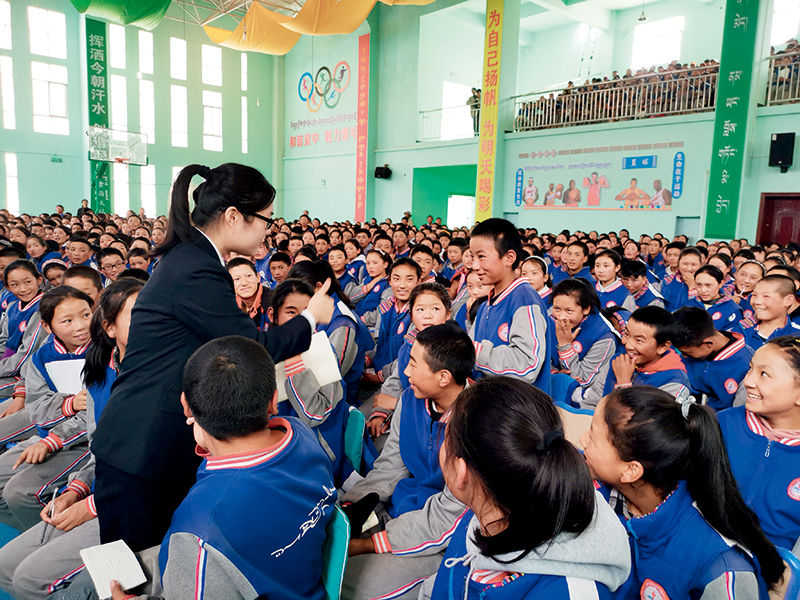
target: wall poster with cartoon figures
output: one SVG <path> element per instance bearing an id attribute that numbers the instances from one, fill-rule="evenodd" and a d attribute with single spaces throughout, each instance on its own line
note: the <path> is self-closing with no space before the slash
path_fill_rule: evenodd
<path id="1" fill-rule="evenodd" d="M 671 210 L 673 200 L 682 195 L 686 159 L 683 150 L 683 142 L 666 143 L 539 151 L 519 154 L 516 172 L 515 206 L 525 209 L 555 209 L 576 208 L 594 210 Z"/>

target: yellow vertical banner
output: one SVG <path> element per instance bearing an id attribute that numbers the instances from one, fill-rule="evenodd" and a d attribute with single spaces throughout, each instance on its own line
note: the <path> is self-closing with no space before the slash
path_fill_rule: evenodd
<path id="1" fill-rule="evenodd" d="M 479 128 L 479 146 L 478 169 L 476 192 L 476 220 L 481 221 L 491 217 L 495 182 L 495 170 L 498 129 L 499 78 L 500 74 L 504 0 L 487 0 L 485 38 L 483 64 L 482 92 L 478 118 Z"/>

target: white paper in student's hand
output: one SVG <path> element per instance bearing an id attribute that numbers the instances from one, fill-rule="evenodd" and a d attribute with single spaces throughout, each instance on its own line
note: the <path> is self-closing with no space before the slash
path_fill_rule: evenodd
<path id="1" fill-rule="evenodd" d="M 340 372 L 338 362 L 325 332 L 313 333 L 309 350 L 300 355 L 305 368 L 310 370 L 314 373 L 318 383 L 322 386 L 341 380 L 342 376 Z M 285 361 L 276 364 L 276 378 L 279 401 L 287 400 L 284 383 L 286 379 L 285 366 Z"/>
<path id="2" fill-rule="evenodd" d="M 54 361 L 46 363 L 46 369 L 50 378 L 56 386 L 58 392 L 70 394 L 76 394 L 84 388 L 82 376 L 82 372 L 85 362 L 84 358 L 61 361 Z"/>
<path id="3" fill-rule="evenodd" d="M 146 582 L 146 577 L 137 559 L 132 551 L 122 539 L 117 541 L 81 550 L 80 555 L 88 570 L 98 595 L 101 600 L 111 597 L 110 581 L 115 580 L 122 586 L 123 590 L 129 590 Z"/>

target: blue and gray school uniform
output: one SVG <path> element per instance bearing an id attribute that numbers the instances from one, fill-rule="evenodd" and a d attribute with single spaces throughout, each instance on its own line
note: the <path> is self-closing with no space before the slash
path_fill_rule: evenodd
<path id="1" fill-rule="evenodd" d="M 690 383 L 685 366 L 680 357 L 674 350 L 670 349 L 654 364 L 646 372 L 637 368 L 634 373 L 630 384 L 620 384 L 620 386 L 631 385 L 647 385 L 659 388 L 679 399 L 688 398 Z M 616 376 L 611 368 L 607 376 L 603 395 L 607 395 L 617 387 Z"/>
<path id="2" fill-rule="evenodd" d="M 275 284 L 274 279 L 271 273 L 269 264 L 271 259 L 271 254 L 268 253 L 264 258 L 255 260 L 255 267 L 261 282 L 265 287 L 270 288 Z"/>
<path id="3" fill-rule="evenodd" d="M 474 532 L 480 527 L 477 517 L 470 510 L 461 518 L 437 574 L 424 582 L 419 598 L 437 600 L 513 600 L 526 598 L 539 598 L 551 600 L 604 600 L 612 598 L 612 592 L 625 582 L 629 574 L 631 565 L 630 554 L 624 529 L 600 494 L 595 493 L 595 515 L 587 529 L 577 534 L 564 533 L 519 559 L 520 552 L 513 552 L 493 558 L 483 555 L 474 541 Z"/>
<path id="4" fill-rule="evenodd" d="M 62 260 L 62 256 L 60 252 L 51 251 L 46 253 L 41 257 L 35 261 L 37 268 L 41 273 L 43 266 L 47 261 L 55 259 L 60 261 Z"/>
<path id="5" fill-rule="evenodd" d="M 324 567 L 322 549 L 336 497 L 329 460 L 310 429 L 297 419 L 276 417 L 270 420 L 269 428 L 286 430 L 283 439 L 275 446 L 243 455 L 207 457 L 198 469 L 197 481 L 176 511 L 160 549 L 159 567 L 165 597 L 220 598 L 280 597 L 289 600 L 322 600 L 326 597 L 321 578 Z M 254 519 L 254 511 L 264 517 Z"/>
<path id="6" fill-rule="evenodd" d="M 618 277 L 615 281 L 604 289 L 599 282 L 595 283 L 595 288 L 598 294 L 601 307 L 608 308 L 615 306 L 619 306 L 630 312 L 636 310 L 637 306 L 633 298 L 628 290 Z"/>
<path id="7" fill-rule="evenodd" d="M 0 359 L 0 399 L 9 397 L 14 393 L 24 393 L 24 384 L 21 373 L 23 368 L 34 352 L 42 345 L 49 335 L 43 326 L 38 309 L 42 294 L 39 294 L 24 307 L 20 307 L 19 301 L 13 295 L 0 319 L 0 347 L 4 350 Z M 0 443 L 5 443 L 12 440 L 10 428 L 4 426 L 4 420 L 0 420 Z M 16 423 L 11 429 L 18 431 L 20 423 Z M 20 419 L 21 415 L 16 417 L 15 421 Z"/>
<path id="8" fill-rule="evenodd" d="M 358 281 L 346 270 L 342 274 L 342 275 L 337 278 L 341 287 L 344 293 L 348 298 L 358 289 L 359 285 Z"/>
<path id="9" fill-rule="evenodd" d="M 552 271 L 551 274 L 552 281 L 554 286 L 566 279 L 573 278 L 584 278 L 593 286 L 596 282 L 595 278 L 592 276 L 591 271 L 588 266 L 584 266 L 575 275 L 570 275 L 565 268 L 559 268 Z"/>
<path id="10" fill-rule="evenodd" d="M 411 325 L 410 307 L 408 301 L 399 311 L 394 295 L 378 306 L 379 313 L 376 326 L 378 332 L 376 352 L 372 361 L 376 372 L 394 360 L 404 340 L 404 336 Z"/>
<path id="11" fill-rule="evenodd" d="M 745 404 L 746 392 L 742 382 L 749 370 L 749 365 L 754 351 L 747 346 L 742 335 L 724 332 L 729 339 L 728 344 L 714 356 L 710 356 L 706 359 L 694 359 L 683 354 L 682 359 L 686 367 L 692 393 L 696 395 L 706 394 L 708 398 L 707 404 L 717 412 L 735 405 Z"/>
<path id="12" fill-rule="evenodd" d="M 346 272 L 350 275 L 359 286 L 361 286 L 368 282 L 369 275 L 366 270 L 365 256 L 361 253 L 349 263 L 346 268 Z"/>
<path id="13" fill-rule="evenodd" d="M 768 600 L 766 584 L 759 575 L 760 569 L 756 559 L 745 549 L 719 534 L 705 519 L 695 505 L 685 481 L 681 481 L 676 489 L 651 513 L 638 517 L 628 516 L 623 498 L 616 501 L 616 509 L 629 534 L 633 564 L 630 577 L 618 592 L 617 597 L 625 600 L 652 599 L 676 599 L 703 598 L 709 600 Z"/>
<path id="14" fill-rule="evenodd" d="M 786 321 L 784 326 L 777 329 L 765 337 L 759 332 L 759 324 L 748 326 L 743 329 L 743 333 L 746 344 L 755 351 L 764 345 L 768 341 L 786 335 L 791 335 L 796 336 L 800 334 L 800 325 L 791 321 L 787 315 Z"/>
<path id="15" fill-rule="evenodd" d="M 546 307 L 538 294 L 525 278 L 517 278 L 498 296 L 491 290 L 488 298 L 479 308 L 470 335 L 475 344 L 476 354 L 475 372 L 477 377 L 484 375 L 504 375 L 516 377 L 528 381 L 546 393 L 550 393 L 550 372 L 548 344 L 548 321 Z"/>
<path id="16" fill-rule="evenodd" d="M 727 331 L 737 333 L 742 333 L 742 328 L 740 322 L 743 318 L 742 310 L 739 305 L 729 298 L 721 298 L 712 304 L 704 303 L 697 295 L 688 301 L 687 306 L 702 308 L 710 314 L 714 323 L 715 327 L 718 331 Z"/>
<path id="17" fill-rule="evenodd" d="M 728 452 L 732 470 L 742 495 L 749 507 L 755 512 L 766 535 L 775 545 L 797 552 L 800 548 L 800 471 L 800 438 L 783 438 L 776 442 L 765 438 L 763 425 L 758 417 L 742 405 L 719 413 L 718 418 Z"/>
<path id="18" fill-rule="evenodd" d="M 355 304 L 354 313 L 360 317 L 364 316 L 368 312 L 376 310 L 383 300 L 382 296 L 389 287 L 389 282 L 386 277 L 382 277 L 370 286 L 367 284 L 358 289 L 350 298 Z"/>
<path id="19" fill-rule="evenodd" d="M 636 308 L 640 308 L 651 305 L 665 308 L 665 300 L 661 294 L 652 283 L 648 283 L 646 287 L 643 287 L 639 293 L 633 296 Z"/>
<path id="20" fill-rule="evenodd" d="M 741 324 L 743 328 L 753 325 L 757 324 L 757 319 L 755 315 L 755 312 L 750 303 L 749 295 L 746 297 L 742 297 L 740 300 L 739 305 L 742 311 L 743 318 Z"/>
<path id="21" fill-rule="evenodd" d="M 666 307 L 670 312 L 674 312 L 680 308 L 689 304 L 690 299 L 695 298 L 697 294 L 696 289 L 690 290 L 688 286 L 682 279 L 678 272 L 671 278 L 665 279 L 660 291 L 666 303 Z"/>

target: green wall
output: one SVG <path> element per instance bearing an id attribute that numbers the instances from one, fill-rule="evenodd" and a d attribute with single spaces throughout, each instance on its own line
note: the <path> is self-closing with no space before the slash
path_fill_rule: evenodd
<path id="1" fill-rule="evenodd" d="M 454 195 L 474 196 L 477 171 L 477 165 L 460 165 L 454 166 L 423 168 L 413 168 L 412 216 L 418 225 L 424 223 L 427 216 L 440 217 L 446 222 L 449 196 Z"/>

